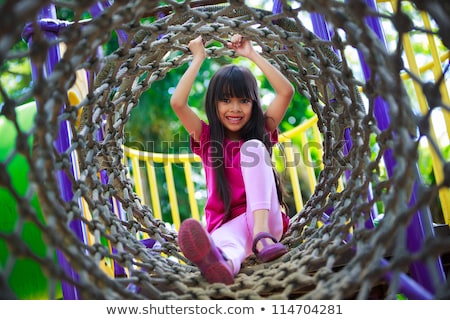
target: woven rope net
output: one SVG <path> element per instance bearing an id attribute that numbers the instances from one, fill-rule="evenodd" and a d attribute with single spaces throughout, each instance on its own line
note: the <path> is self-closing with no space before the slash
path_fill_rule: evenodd
<path id="1" fill-rule="evenodd" d="M 7 281 L 21 259 L 30 259 L 40 265 L 49 281 L 48 298 L 55 298 L 55 288 L 60 281 L 72 287 L 82 299 L 362 299 L 374 298 L 393 299 L 414 281 L 412 270 L 424 267 L 427 271 L 429 292 L 418 297 L 450 298 L 450 282 L 438 272 L 439 257 L 450 251 L 450 240 L 432 233 L 416 234 L 421 240 L 419 247 L 410 248 L 409 225 L 420 216 L 424 224 L 431 224 L 426 208 L 436 203 L 439 192 L 450 186 L 450 165 L 445 159 L 428 123 L 433 111 L 450 112 L 437 89 L 446 76 L 444 71 L 435 82 L 414 78 L 414 83 L 422 88 L 430 110 L 422 115 L 415 111 L 400 76 L 409 72 L 402 59 L 403 50 L 400 40 L 395 48 L 387 49 L 366 22 L 366 17 L 391 21 L 393 36 L 400 38 L 405 33 L 436 34 L 448 49 L 450 9 L 440 1 L 415 1 L 407 3 L 430 13 L 435 24 L 432 31 L 417 27 L 399 5 L 396 12 L 378 12 L 362 1 L 280 1 L 282 10 L 277 13 L 249 7 L 242 1 L 229 1 L 222 5 L 210 5 L 196 1 L 172 1 L 120 0 L 107 7 L 96 17 L 85 21 L 80 18 L 96 1 L 54 1 L 55 6 L 74 10 L 75 21 L 60 29 L 57 37 L 48 38 L 37 23 L 33 24 L 32 44 L 22 52 L 13 51 L 12 46 L 20 37 L 26 23 L 35 21 L 39 11 L 51 2 L 40 0 L 6 1 L 0 14 L 0 58 L 2 65 L 15 59 L 30 58 L 36 68 L 33 90 L 15 99 L 1 86 L 3 100 L 2 115 L 18 131 L 14 147 L 0 162 L 0 188 L 14 200 L 17 214 L 12 230 L 0 229 L 0 239 L 10 253 L 0 266 L 0 287 L 3 297 L 15 297 Z M 249 256 L 233 285 L 209 284 L 204 280 L 197 268 L 184 259 L 178 248 L 176 231 L 167 228 L 136 195 L 123 162 L 124 127 L 141 94 L 157 81 L 164 81 L 165 74 L 191 60 L 186 43 L 201 34 L 214 43 L 206 48 L 210 58 L 234 55 L 225 45 L 231 33 L 240 33 L 260 45 L 262 54 L 286 75 L 298 92 L 308 98 L 318 118 L 318 126 L 323 136 L 323 165 L 315 191 L 302 210 L 293 216 L 288 232 L 282 240 L 289 248 L 289 253 L 274 262 L 261 264 Z M 420 141 L 426 140 L 437 155 L 444 179 L 437 183 L 426 184 L 421 181 L 417 168 Z M 74 82 L 76 72 L 82 69 L 89 73 L 88 94 L 78 105 L 69 107 L 67 92 Z M 306 26 L 301 14 L 318 13 L 325 17 L 334 34 L 331 39 L 321 39 Z M 20 130 L 15 108 L 32 96 L 37 103 L 37 114 L 30 130 Z M 8 169 L 14 157 L 22 157 L 29 167 L 27 190 L 18 190 Z M 24 228 L 31 224 L 41 232 L 47 248 L 42 255 L 34 252 L 23 236 Z M 116 29 L 129 35 L 116 52 L 102 57 L 96 53 Z M 349 47 L 364 55 L 370 74 L 365 81 L 354 75 Z M 47 50 L 57 43 L 65 43 L 66 51 L 51 73 L 45 66 Z M 388 123 L 382 127 L 377 116 L 377 102 L 381 99 L 387 104 Z M 383 208 L 384 217 L 376 228 L 371 224 L 374 207 Z M 158 240 L 160 247 L 147 248 L 137 235 Z M 123 270 L 120 277 L 104 270 L 105 261 Z M 56 144 L 64 126 L 69 146 L 63 148 Z M 43 217 L 38 215 L 31 201 L 37 193 Z M 90 241 L 80 238 L 74 230 L 77 226 L 90 235 Z M 393 171 L 386 173 L 387 157 L 395 163 Z M 118 205 L 122 211 L 121 217 L 114 212 Z M 56 262 L 55 251 L 65 263 Z M 31 137 L 33 141 L 32 149 L 27 142 Z"/>

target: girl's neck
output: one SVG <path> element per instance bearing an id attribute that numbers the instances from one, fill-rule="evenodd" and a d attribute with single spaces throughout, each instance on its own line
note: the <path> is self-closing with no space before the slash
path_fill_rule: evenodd
<path id="1" fill-rule="evenodd" d="M 226 131 L 225 136 L 228 140 L 235 141 L 240 141 L 242 138 L 240 134 L 238 133 L 240 132 L 227 132 Z"/>

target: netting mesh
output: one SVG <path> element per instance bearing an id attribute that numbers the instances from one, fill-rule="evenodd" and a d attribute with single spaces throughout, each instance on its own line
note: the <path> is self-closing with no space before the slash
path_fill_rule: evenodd
<path id="1" fill-rule="evenodd" d="M 12 147 L 0 160 L 0 188 L 13 205 L 7 213 L 16 212 L 10 229 L 0 228 L 0 239 L 9 252 L 0 265 L 0 287 L 3 297 L 16 297 L 8 281 L 22 259 L 30 259 L 41 267 L 48 281 L 47 298 L 56 298 L 58 284 L 62 281 L 64 290 L 76 292 L 73 297 L 87 299 L 342 299 L 395 298 L 398 293 L 409 293 L 410 298 L 450 298 L 450 286 L 439 258 L 450 251 L 450 239 L 434 234 L 428 206 L 437 202 L 439 192 L 450 187 L 450 164 L 446 161 L 429 125 L 431 114 L 436 110 L 446 113 L 450 111 L 439 92 L 439 85 L 445 81 L 445 71 L 433 82 L 414 80 L 422 88 L 428 103 L 428 111 L 421 115 L 415 112 L 400 76 L 409 70 L 403 63 L 401 41 L 389 51 L 364 19 L 381 18 L 392 23 L 392 34 L 400 39 L 403 33 L 437 34 L 448 49 L 450 12 L 448 5 L 438 1 L 412 1 L 421 9 L 428 11 L 435 19 L 434 30 L 418 29 L 403 11 L 379 13 L 362 1 L 281 1 L 282 11 L 277 13 L 249 7 L 242 1 L 230 1 L 222 5 L 207 6 L 204 2 L 149 1 L 143 0 L 116 1 L 90 20 L 79 19 L 96 1 L 52 1 L 57 6 L 75 11 L 75 22 L 59 27 L 57 36 L 49 37 L 35 17 L 49 1 L 6 1 L 0 13 L 0 58 L 3 64 L 26 56 L 35 65 L 33 90 L 13 98 L 1 87 L 3 120 L 11 124 L 17 134 Z M 288 234 L 282 240 L 289 248 L 289 253 L 275 262 L 260 265 L 250 256 L 232 285 L 208 284 L 179 251 L 176 232 L 167 228 L 136 195 L 123 162 L 124 127 L 141 94 L 156 81 L 164 81 L 165 74 L 191 60 L 186 44 L 200 34 L 215 42 L 206 49 L 210 58 L 234 55 L 225 45 L 230 33 L 240 33 L 261 46 L 262 54 L 284 73 L 300 93 L 308 98 L 319 120 L 318 125 L 324 140 L 323 167 L 314 193 L 301 211 L 293 217 Z M 437 156 L 444 179 L 432 184 L 422 183 L 417 167 L 420 142 L 426 139 Z M 332 39 L 321 39 L 305 25 L 303 17 L 307 13 L 322 14 L 333 29 Z M 71 107 L 67 93 L 74 83 L 76 70 L 88 71 L 87 96 Z M 24 130 L 19 122 L 17 107 L 33 95 L 38 109 L 30 129 Z M 98 56 L 98 50 L 117 29 L 128 35 L 118 50 L 107 56 Z M 369 73 L 365 80 L 354 77 L 349 47 L 363 54 Z M 26 188 L 16 186 L 11 167 L 17 157 L 29 167 Z M 32 249 L 24 234 L 30 224 L 40 232 L 46 247 L 39 253 Z M 60 42 L 66 45 L 64 56 L 51 71 L 45 63 Z M 23 53 L 11 50 L 25 29 L 31 45 Z M 141 237 L 157 240 L 160 245 L 148 248 Z M 374 227 L 377 208 L 385 215 Z M 33 204 L 36 193 L 43 217 Z M 414 229 L 419 223 L 424 229 Z"/>

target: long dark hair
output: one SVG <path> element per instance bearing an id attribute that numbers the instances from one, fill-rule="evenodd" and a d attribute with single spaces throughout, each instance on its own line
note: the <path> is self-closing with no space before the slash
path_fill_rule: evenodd
<path id="1" fill-rule="evenodd" d="M 245 67 L 230 64 L 221 67 L 213 76 L 210 81 L 207 91 L 205 101 L 205 110 L 209 122 L 211 139 L 210 157 L 211 161 L 210 164 L 214 166 L 214 170 L 216 177 L 216 186 L 223 201 L 225 208 L 223 221 L 230 219 L 231 193 L 229 183 L 225 177 L 224 162 L 224 152 L 223 148 L 225 136 L 225 130 L 218 116 L 218 102 L 226 98 L 230 98 L 235 97 L 248 99 L 252 101 L 252 110 L 250 119 L 241 130 L 240 135 L 243 140 L 257 139 L 263 142 L 267 149 L 270 155 L 272 155 L 272 143 L 266 129 L 265 122 L 266 120 L 261 105 L 259 91 L 256 79 L 249 69 Z M 284 200 L 284 191 L 277 171 L 273 168 L 279 202 L 284 208 L 284 210 L 289 210 Z"/>

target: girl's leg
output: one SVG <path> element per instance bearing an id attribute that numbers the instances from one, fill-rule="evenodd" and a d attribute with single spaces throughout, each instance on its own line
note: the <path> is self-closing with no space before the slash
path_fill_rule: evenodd
<path id="1" fill-rule="evenodd" d="M 246 214 L 243 214 L 225 223 L 211 233 L 211 237 L 216 245 L 222 252 L 226 259 L 231 263 L 231 268 L 235 276 L 240 271 L 241 265 L 244 260 L 249 254 L 247 247 L 247 244 L 252 241 L 252 232 L 248 228 L 246 220 Z"/>
<path id="2" fill-rule="evenodd" d="M 261 141 L 254 139 L 245 142 L 241 148 L 241 162 L 242 172 L 246 190 L 247 202 L 247 218 L 249 227 L 253 234 L 252 238 L 260 232 L 268 232 L 278 240 L 282 237 L 283 225 L 280 206 L 278 199 L 275 181 L 270 156 L 265 146 Z M 262 244 L 258 242 L 257 249 L 261 248 Z M 266 240 L 271 244 L 272 240 Z"/>
<path id="3" fill-rule="evenodd" d="M 246 190 L 247 204 L 247 212 L 227 222 L 211 233 L 211 237 L 216 245 L 232 265 L 232 270 L 235 275 L 239 272 L 242 263 L 246 257 L 252 254 L 252 248 L 254 236 L 261 232 L 267 232 L 274 236 L 278 241 L 281 237 L 283 232 L 283 225 L 280 206 L 278 199 L 274 175 L 272 169 L 271 160 L 266 148 L 262 142 L 256 139 L 245 142 L 241 148 L 241 162 L 242 172 Z M 261 240 L 257 244 L 257 249 L 260 250 L 262 245 Z M 274 243 L 269 239 L 264 239 L 269 243 Z"/>

